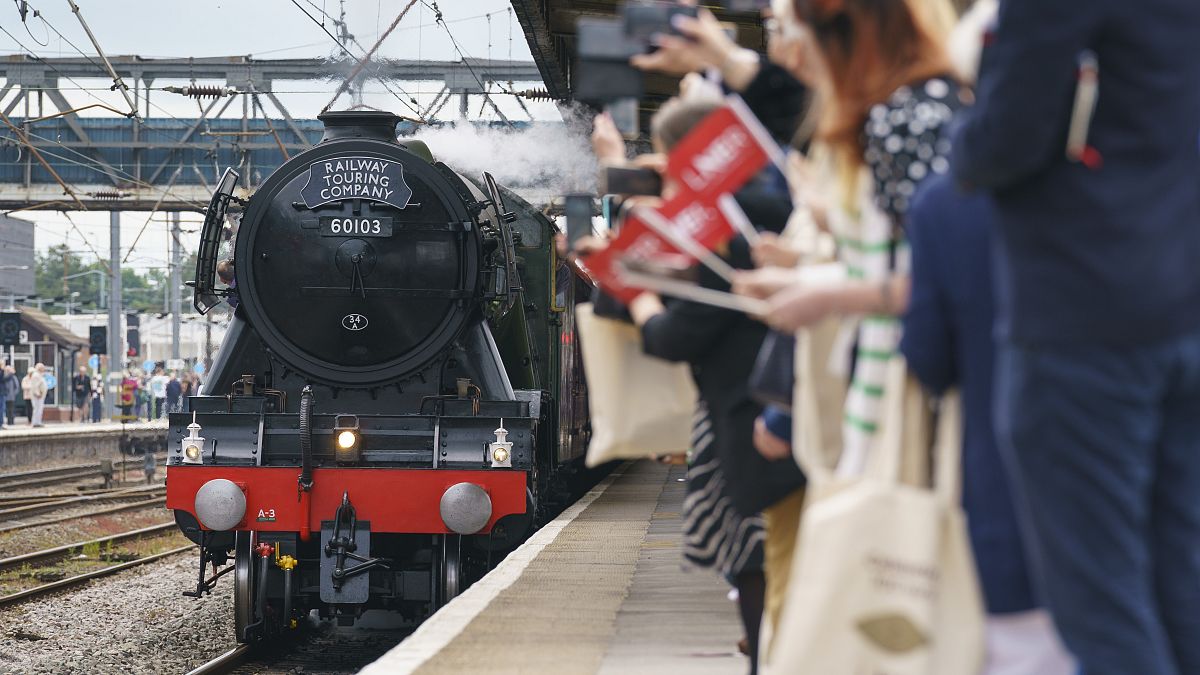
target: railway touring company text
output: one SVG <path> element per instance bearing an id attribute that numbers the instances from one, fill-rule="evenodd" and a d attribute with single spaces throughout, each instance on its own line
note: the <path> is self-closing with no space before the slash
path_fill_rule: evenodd
<path id="1" fill-rule="evenodd" d="M 411 197 L 411 190 L 404 180 L 403 168 L 395 162 L 366 157 L 342 157 L 316 162 L 310 165 L 308 179 L 301 192 L 307 206 L 313 208 L 327 203 L 349 199 L 365 199 L 389 204 L 398 208 L 405 208 Z"/>

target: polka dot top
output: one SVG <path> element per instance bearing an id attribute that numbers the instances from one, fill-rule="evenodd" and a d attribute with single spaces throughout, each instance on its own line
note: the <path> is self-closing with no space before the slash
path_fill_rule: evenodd
<path id="1" fill-rule="evenodd" d="M 947 173 L 949 166 L 950 141 L 946 130 L 955 113 L 963 106 L 958 83 L 948 78 L 936 77 L 898 88 L 885 103 L 876 104 L 870 110 L 864 130 L 865 162 L 873 177 L 876 204 L 897 226 L 901 226 L 920 181 L 931 175 Z"/>

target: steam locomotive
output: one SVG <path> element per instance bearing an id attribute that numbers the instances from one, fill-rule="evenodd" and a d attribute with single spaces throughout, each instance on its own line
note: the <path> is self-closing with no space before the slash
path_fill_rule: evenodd
<path id="1" fill-rule="evenodd" d="M 228 298 L 237 307 L 200 395 L 190 399 L 191 412 L 170 415 L 167 501 L 182 532 L 200 546 L 196 597 L 210 591 L 219 577 L 233 571 L 237 639 L 249 642 L 275 636 L 312 611 L 348 624 L 368 609 L 388 609 L 417 621 L 454 597 L 563 504 L 587 442 L 587 405 L 574 329 L 574 301 L 587 287 L 555 252 L 553 223 L 486 173 L 474 182 L 436 161 L 420 141 L 398 142 L 390 112 L 323 113 L 322 142 L 283 164 L 245 201 L 234 195 L 238 174 L 227 169 L 206 212 L 194 285 L 196 308 L 205 313 Z M 218 271 L 225 219 L 243 209 L 230 260 Z"/>

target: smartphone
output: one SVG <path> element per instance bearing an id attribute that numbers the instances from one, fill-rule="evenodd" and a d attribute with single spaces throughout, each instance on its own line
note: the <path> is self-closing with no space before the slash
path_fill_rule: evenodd
<path id="1" fill-rule="evenodd" d="M 617 218 L 621 203 L 618 195 L 606 194 L 600 198 L 601 206 L 601 215 L 607 230 L 614 232 L 617 230 Z"/>
<path id="2" fill-rule="evenodd" d="M 621 167 L 605 167 L 602 177 L 601 191 L 608 194 L 660 196 L 662 189 L 662 178 L 660 174 L 652 169 Z"/>
<path id="3" fill-rule="evenodd" d="M 611 117 L 616 127 L 626 139 L 632 140 L 637 138 L 640 132 L 639 113 L 639 102 L 637 98 L 622 98 L 605 106 L 605 110 Z"/>
<path id="4" fill-rule="evenodd" d="M 634 0 L 623 5 L 620 10 L 626 36 L 635 41 L 649 47 L 653 34 L 665 34 L 680 35 L 671 23 L 674 16 L 681 15 L 695 18 L 698 14 L 698 7 L 681 5 L 677 3 L 652 0 Z"/>
<path id="5" fill-rule="evenodd" d="M 593 203 L 593 198 L 591 194 L 576 193 L 564 195 L 564 210 L 566 222 L 568 249 L 574 250 L 578 241 L 584 237 L 594 234 L 592 227 Z"/>
<path id="6" fill-rule="evenodd" d="M 724 9 L 731 12 L 752 12 L 757 13 L 771 6 L 770 0 L 720 0 Z"/>
<path id="7" fill-rule="evenodd" d="M 577 21 L 576 46 L 577 61 L 573 74 L 573 92 L 576 99 L 585 102 L 605 103 L 629 98 L 638 99 L 643 95 L 643 72 L 629 65 L 629 59 L 633 56 L 646 51 L 646 46 L 626 36 L 621 20 L 590 17 L 582 17 Z"/>

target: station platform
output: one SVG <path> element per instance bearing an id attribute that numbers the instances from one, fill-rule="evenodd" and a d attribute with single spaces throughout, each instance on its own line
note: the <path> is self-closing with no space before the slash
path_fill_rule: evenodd
<path id="1" fill-rule="evenodd" d="M 747 671 L 748 660 L 736 651 L 736 643 L 743 635 L 735 603 L 727 599 L 728 587 L 710 570 L 683 571 L 681 548 L 681 513 L 685 494 L 684 469 L 643 461 L 623 464 L 572 507 L 543 528 L 481 580 L 425 622 L 411 636 L 361 672 L 365 675 L 490 673 L 609 675 L 680 673 L 707 675 L 739 675 Z"/>
<path id="2" fill-rule="evenodd" d="M 135 439 L 160 439 L 166 436 L 167 420 L 157 420 L 152 422 L 52 423 L 36 428 L 21 425 L 5 426 L 0 432 L 0 468 L 14 468 L 60 462 L 72 462 L 109 458 L 118 455 L 121 438 L 126 435 Z"/>
<path id="3" fill-rule="evenodd" d="M 7 439 L 30 438 L 41 438 L 58 435 L 101 434 L 119 433 L 123 431 L 136 432 L 155 430 L 164 430 L 168 427 L 165 419 L 147 422 L 143 421 L 123 423 L 117 422 L 74 422 L 48 423 L 44 426 L 35 428 L 21 423 L 12 426 L 6 425 L 0 431 L 0 437 Z"/>

